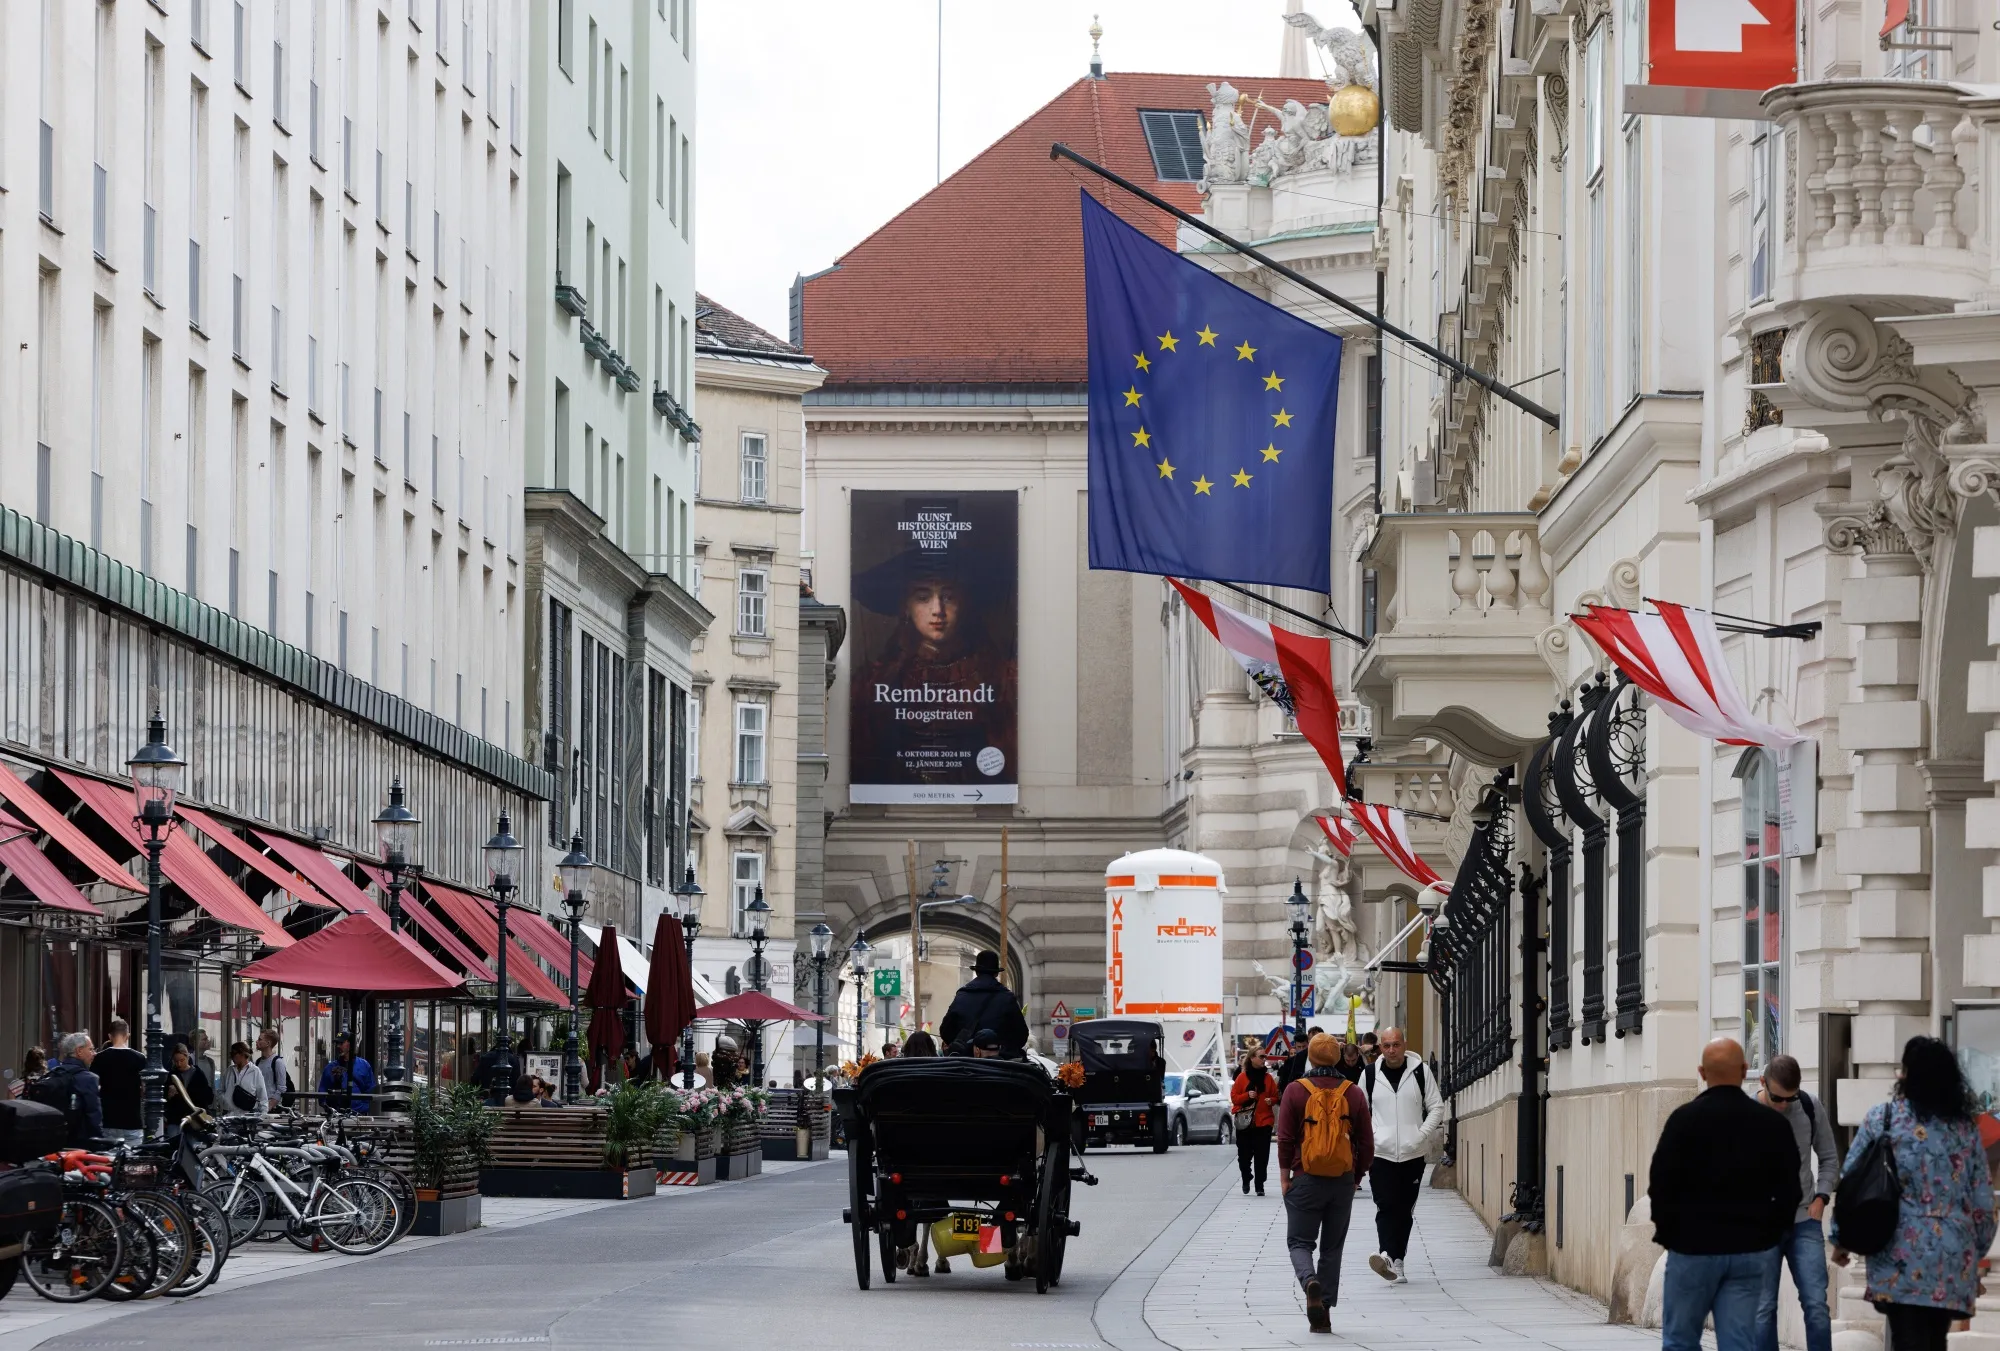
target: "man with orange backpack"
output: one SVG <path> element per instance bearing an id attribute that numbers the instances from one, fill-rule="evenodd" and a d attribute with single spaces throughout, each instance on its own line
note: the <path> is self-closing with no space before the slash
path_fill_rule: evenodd
<path id="1" fill-rule="evenodd" d="M 1331 1333 L 1330 1308 L 1337 1304 L 1339 1271 L 1355 1193 L 1373 1160 L 1373 1133 L 1366 1094 L 1339 1072 L 1340 1040 L 1321 1033 L 1308 1041 L 1306 1073 L 1286 1086 L 1278 1108 L 1276 1129 L 1281 1185 L 1287 1212 L 1287 1248 L 1295 1272 L 1304 1291 L 1309 1327 L 1314 1332 Z"/>

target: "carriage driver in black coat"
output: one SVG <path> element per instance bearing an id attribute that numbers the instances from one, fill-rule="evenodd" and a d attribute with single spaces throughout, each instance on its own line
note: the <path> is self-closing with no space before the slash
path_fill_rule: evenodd
<path id="1" fill-rule="evenodd" d="M 998 1034 L 1003 1058 L 1022 1059 L 1028 1035 L 1027 1023 L 1017 996 L 998 981 L 999 957 L 991 950 L 978 953 L 974 963 L 975 978 L 959 989 L 939 1028 L 940 1037 L 954 1054 L 968 1054 L 971 1041 L 978 1032 L 989 1029 Z"/>

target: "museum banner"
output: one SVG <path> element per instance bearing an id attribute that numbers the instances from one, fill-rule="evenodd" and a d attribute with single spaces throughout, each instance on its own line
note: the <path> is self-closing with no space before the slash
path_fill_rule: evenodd
<path id="1" fill-rule="evenodd" d="M 850 688 L 850 801 L 858 803 L 1004 804 L 1017 802 L 1018 500 L 1013 491 L 909 492 L 857 490 L 851 496 L 853 679 Z"/>

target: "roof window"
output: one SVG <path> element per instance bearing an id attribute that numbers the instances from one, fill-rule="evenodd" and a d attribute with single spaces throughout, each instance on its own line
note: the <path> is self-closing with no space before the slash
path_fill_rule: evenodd
<path id="1" fill-rule="evenodd" d="M 1141 110 L 1139 115 L 1158 178 L 1163 181 L 1198 182 L 1203 176 L 1204 162 L 1200 113 L 1192 110 Z"/>

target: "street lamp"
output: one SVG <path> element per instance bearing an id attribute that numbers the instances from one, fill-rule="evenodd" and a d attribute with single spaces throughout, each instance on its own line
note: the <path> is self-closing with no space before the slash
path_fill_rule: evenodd
<path id="1" fill-rule="evenodd" d="M 1306 1024 L 1302 1006 L 1303 955 L 1307 951 L 1311 901 L 1303 892 L 1300 882 L 1295 877 L 1294 890 L 1284 903 L 1289 920 L 1289 927 L 1293 950 L 1292 973 L 1292 1007 L 1295 1039 L 1303 1036 Z"/>
<path id="2" fill-rule="evenodd" d="M 386 877 L 386 912 L 391 932 L 401 929 L 403 893 L 420 820 L 406 805 L 404 788 L 398 775 L 393 778 L 387 806 L 374 818 Z M 405 1081 L 403 1000 L 390 1000 L 386 1029 L 387 1047 L 385 1084 L 400 1084 Z"/>
<path id="3" fill-rule="evenodd" d="M 496 832 L 483 847 L 483 858 L 497 902 L 497 1007 L 499 1044 L 504 1054 L 494 1062 L 496 1071 L 505 1073 L 508 1087 L 512 1084 L 515 1074 L 514 1051 L 508 1015 L 508 913 L 511 895 L 517 890 L 516 869 L 522 846 L 512 833 L 509 813 L 503 808 L 499 815 Z M 490 1096 L 495 1096 L 493 1084 L 485 1085 Z"/>
<path id="4" fill-rule="evenodd" d="M 761 993 L 768 992 L 769 970 L 764 951 L 768 936 L 768 926 L 772 909 L 765 900 L 762 886 L 758 883 L 751 902 L 744 909 L 753 951 L 749 966 L 752 988 Z M 747 1020 L 746 1024 L 751 1044 L 751 1081 L 753 1086 L 763 1086 L 762 1020 Z"/>
<path id="5" fill-rule="evenodd" d="M 825 969 L 831 950 L 833 930 L 822 921 L 809 931 L 811 958 L 814 970 L 815 1012 L 821 1019 L 815 1026 L 815 1091 L 824 1096 L 824 1038 L 826 1006 Z"/>
<path id="6" fill-rule="evenodd" d="M 147 952 L 148 956 L 146 1044 L 147 1067 L 144 1077 L 144 1124 L 147 1141 L 159 1141 L 164 1130 L 165 1086 L 164 1033 L 161 1026 L 162 956 L 162 877 L 160 861 L 174 817 L 175 802 L 186 764 L 166 743 L 166 726 L 157 710 L 149 721 L 147 741 L 128 762 L 137 808 L 135 820 L 143 832 L 148 864 Z"/>
<path id="7" fill-rule="evenodd" d="M 569 914 L 570 969 L 569 974 L 569 1013 L 564 1052 L 562 1093 L 565 1101 L 574 1102 L 581 1098 L 582 1068 L 578 1044 L 579 1000 L 579 946 L 581 918 L 586 907 L 594 866 L 585 850 L 582 835 L 573 835 L 570 851 L 557 865 L 563 892 L 563 902 Z"/>
<path id="8" fill-rule="evenodd" d="M 691 864 L 686 867 L 682 883 L 671 889 L 681 925 L 691 981 L 695 948 L 701 924 L 701 906 L 704 892 L 695 879 L 694 870 Z M 695 1032 L 692 1020 L 683 1031 L 682 1046 L 682 1083 L 684 1089 L 692 1089 L 694 1082 Z"/>
<path id="9" fill-rule="evenodd" d="M 865 1053 L 866 1043 L 866 1006 L 868 995 L 867 987 L 874 949 L 865 939 L 865 932 L 857 930 L 857 936 L 849 949 L 856 985 L 856 1029 L 857 1063 Z"/>

